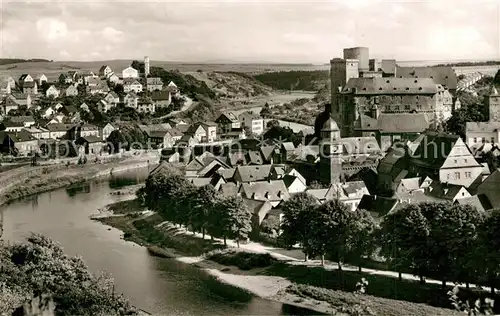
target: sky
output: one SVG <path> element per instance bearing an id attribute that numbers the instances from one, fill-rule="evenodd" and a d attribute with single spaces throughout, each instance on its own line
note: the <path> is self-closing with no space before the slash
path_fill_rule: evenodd
<path id="1" fill-rule="evenodd" d="M 404 60 L 500 59 L 500 0 L 461 0 L 407 1 L 359 0 L 337 1 L 256 1 L 229 0 L 223 1 L 179 1 L 157 0 L 152 1 L 108 0 L 93 1 L 81 0 L 62 1 L 54 0 L 1 0 L 0 58 L 42 58 L 67 61 L 79 61 L 125 59 L 137 59 L 147 55 L 155 61 L 216 62 L 224 61 L 241 62 L 326 63 L 332 58 L 341 57 L 343 47 L 365 46 L 370 48 L 370 57 Z"/>

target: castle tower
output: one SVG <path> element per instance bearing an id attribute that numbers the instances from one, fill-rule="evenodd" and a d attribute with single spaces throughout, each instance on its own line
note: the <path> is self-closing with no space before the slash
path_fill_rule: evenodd
<path id="1" fill-rule="evenodd" d="M 150 57 L 146 56 L 144 58 L 144 74 L 146 78 L 149 76 L 150 72 L 150 63 L 149 58 Z"/>
<path id="2" fill-rule="evenodd" d="M 496 88 L 493 86 L 487 99 L 487 103 L 489 110 L 489 121 L 492 122 L 500 122 L 500 96 Z"/>
<path id="3" fill-rule="evenodd" d="M 342 136 L 345 136 L 346 126 L 350 124 L 350 122 L 345 122 L 344 115 L 344 110 L 341 92 L 344 87 L 351 78 L 359 78 L 359 60 L 334 58 L 330 61 L 331 67 L 330 71 L 331 91 L 331 110 L 330 112 L 332 117 L 339 125 Z"/>
<path id="4" fill-rule="evenodd" d="M 347 48 L 343 49 L 344 59 L 352 59 L 359 60 L 359 70 L 362 72 L 369 71 L 369 48 L 367 47 L 355 47 L 351 48 Z"/>
<path id="5" fill-rule="evenodd" d="M 340 130 L 337 124 L 333 118 L 329 118 L 325 123 L 321 131 L 320 154 L 320 181 L 326 184 L 339 183 L 342 181 L 342 160 L 343 146 L 340 140 Z"/>

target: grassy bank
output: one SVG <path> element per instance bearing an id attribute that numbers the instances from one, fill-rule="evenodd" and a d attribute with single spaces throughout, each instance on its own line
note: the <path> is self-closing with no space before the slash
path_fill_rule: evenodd
<path id="1" fill-rule="evenodd" d="M 29 196 L 84 182 L 96 178 L 105 178 L 110 176 L 112 170 L 119 167 L 120 171 L 131 170 L 136 168 L 145 167 L 138 161 L 128 161 L 125 159 L 112 162 L 100 164 L 76 165 L 70 165 L 64 168 L 55 168 L 51 167 L 39 168 L 26 178 L 21 178 L 13 180 L 16 184 L 11 188 L 0 194 L 0 205 L 7 204 L 13 201 Z"/>
<path id="2" fill-rule="evenodd" d="M 421 285 L 413 281 L 400 281 L 396 278 L 351 271 L 326 270 L 321 267 L 310 267 L 298 264 L 300 262 L 283 262 L 266 253 L 251 253 L 235 248 L 221 249 L 223 245 L 188 234 L 171 225 L 160 225 L 163 221 L 159 214 L 143 218 L 132 212 L 138 201 L 124 201 L 109 207 L 126 216 L 98 219 L 104 223 L 122 230 L 126 239 L 148 247 L 153 255 L 169 258 L 176 258 L 184 262 L 192 264 L 206 270 L 215 277 L 218 281 L 245 289 L 258 296 L 327 313 L 338 315 L 349 315 L 353 306 L 367 307 L 379 315 L 400 315 L 402 310 L 412 315 L 460 315 L 452 309 L 445 291 L 435 284 Z M 369 281 L 365 295 L 355 295 L 356 285 L 363 277 Z"/>

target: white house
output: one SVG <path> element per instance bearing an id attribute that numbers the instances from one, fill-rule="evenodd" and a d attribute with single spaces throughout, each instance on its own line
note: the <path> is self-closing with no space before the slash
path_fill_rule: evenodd
<path id="1" fill-rule="evenodd" d="M 102 77 L 107 77 L 111 72 L 112 74 L 112 69 L 107 65 L 103 65 L 99 70 L 99 76 Z"/>
<path id="2" fill-rule="evenodd" d="M 264 119 L 257 114 L 250 112 L 245 112 L 241 114 L 240 113 L 239 119 L 242 123 L 243 126 L 249 129 L 252 134 L 257 135 L 261 135 L 264 131 Z"/>
<path id="3" fill-rule="evenodd" d="M 111 83 L 115 85 L 121 83 L 121 82 L 120 78 L 115 74 L 113 73 L 109 75 L 108 80 Z"/>
<path id="4" fill-rule="evenodd" d="M 109 103 L 104 100 L 100 100 L 97 105 L 98 111 L 101 112 L 108 112 L 110 109 L 115 107 L 117 105 Z"/>
<path id="5" fill-rule="evenodd" d="M 52 85 L 47 89 L 46 94 L 47 97 L 51 97 L 58 98 L 60 94 L 60 91 L 53 85 Z"/>
<path id="6" fill-rule="evenodd" d="M 112 104 L 116 105 L 120 102 L 119 97 L 114 91 L 111 92 L 109 92 L 104 98 L 105 101 Z"/>
<path id="7" fill-rule="evenodd" d="M 87 112 L 91 111 L 90 110 L 89 107 L 86 103 L 82 103 L 80 106 L 81 109 Z"/>
<path id="8" fill-rule="evenodd" d="M 138 96 L 133 92 L 129 92 L 124 98 L 124 102 L 125 106 L 137 109 L 138 105 Z"/>
<path id="9" fill-rule="evenodd" d="M 37 81 L 40 86 L 44 83 L 45 83 L 49 80 L 48 79 L 44 74 L 41 74 L 37 76 Z"/>
<path id="10" fill-rule="evenodd" d="M 114 130 L 118 130 L 118 127 L 113 126 L 111 123 L 109 123 L 105 125 L 102 130 L 102 138 L 104 142 Z"/>
<path id="11" fill-rule="evenodd" d="M 127 93 L 131 92 L 132 91 L 136 93 L 142 92 L 143 91 L 143 87 L 141 83 L 137 80 L 124 80 L 124 92 Z"/>
<path id="12" fill-rule="evenodd" d="M 289 194 L 304 192 L 307 190 L 307 186 L 305 182 L 302 181 L 299 177 L 291 175 L 287 175 L 283 177 L 283 181 L 288 190 Z"/>
<path id="13" fill-rule="evenodd" d="M 123 79 L 130 78 L 139 78 L 139 75 L 137 70 L 129 66 L 130 67 L 125 68 L 122 72 L 122 77 Z"/>
<path id="14" fill-rule="evenodd" d="M 66 89 L 65 94 L 67 96 L 77 96 L 78 94 L 78 90 L 76 86 L 75 85 L 71 85 Z"/>
<path id="15" fill-rule="evenodd" d="M 48 118 L 53 116 L 56 112 L 54 108 L 52 107 L 48 107 L 45 111 L 42 116 L 45 118 Z"/>

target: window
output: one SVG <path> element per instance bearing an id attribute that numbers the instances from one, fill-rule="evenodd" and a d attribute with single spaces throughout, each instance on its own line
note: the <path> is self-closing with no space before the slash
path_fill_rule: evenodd
<path id="1" fill-rule="evenodd" d="M 405 105 L 405 110 L 409 111 L 410 109 L 410 105 Z"/>
<path id="2" fill-rule="evenodd" d="M 465 177 L 467 178 L 471 178 L 472 174 L 471 176 L 471 172 L 465 172 Z"/>
<path id="3" fill-rule="evenodd" d="M 450 180 L 450 174 L 448 172 L 447 176 L 447 180 Z"/>
<path id="4" fill-rule="evenodd" d="M 464 159 L 464 162 L 467 163 L 467 159 Z"/>
<path id="5" fill-rule="evenodd" d="M 494 137 L 491 137 L 491 144 L 495 143 L 495 141 Z"/>
<path id="6" fill-rule="evenodd" d="M 458 160 L 454 160 L 454 163 L 457 164 L 458 162 Z"/>
<path id="7" fill-rule="evenodd" d="M 458 180 L 460 179 L 460 172 L 455 172 L 455 179 Z"/>
<path id="8" fill-rule="evenodd" d="M 477 137 L 474 137 L 473 140 L 474 143 L 477 143 Z"/>

